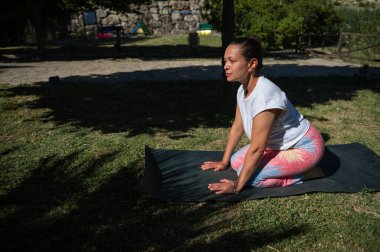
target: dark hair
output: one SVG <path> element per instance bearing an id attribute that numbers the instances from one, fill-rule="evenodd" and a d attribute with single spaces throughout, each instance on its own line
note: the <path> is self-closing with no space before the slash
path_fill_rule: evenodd
<path id="1" fill-rule="evenodd" d="M 258 60 L 258 69 L 262 68 L 263 66 L 263 62 L 262 64 L 263 58 L 263 48 L 262 48 L 260 39 L 258 37 L 252 36 L 254 37 L 239 37 L 234 39 L 230 44 L 231 45 L 236 45 L 240 46 L 242 55 L 248 60 L 255 58 Z"/>

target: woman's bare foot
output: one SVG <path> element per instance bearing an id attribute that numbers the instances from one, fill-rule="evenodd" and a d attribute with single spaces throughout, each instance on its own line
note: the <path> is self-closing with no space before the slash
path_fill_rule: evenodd
<path id="1" fill-rule="evenodd" d="M 317 178 L 324 177 L 325 175 L 321 168 L 319 167 L 315 167 L 310 170 L 304 173 L 304 180 L 308 180 Z"/>

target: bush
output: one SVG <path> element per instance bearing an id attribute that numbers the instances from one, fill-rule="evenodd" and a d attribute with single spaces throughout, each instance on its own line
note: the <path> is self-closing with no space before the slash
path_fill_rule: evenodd
<path id="1" fill-rule="evenodd" d="M 294 44 L 298 35 L 330 33 L 336 33 L 339 29 L 339 25 L 340 19 L 336 12 L 332 3 L 330 0 L 284 0 L 280 1 L 274 0 L 240 0 L 235 2 L 236 30 L 236 36 L 244 36 L 257 35 L 262 38 L 264 46 L 268 48 L 281 47 L 289 48 Z M 214 24 L 216 28 L 220 28 L 222 1 L 217 1 L 208 0 L 208 6 L 211 10 L 209 20 Z"/>
<path id="2" fill-rule="evenodd" d="M 342 26 L 341 24 L 342 31 L 348 32 L 367 33 L 375 33 L 380 34 L 380 9 L 376 8 L 366 8 L 344 7 L 338 7 L 337 12 L 342 20 Z"/>

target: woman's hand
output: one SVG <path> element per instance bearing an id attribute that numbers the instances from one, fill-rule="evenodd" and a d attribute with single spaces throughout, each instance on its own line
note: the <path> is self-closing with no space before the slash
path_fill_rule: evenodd
<path id="1" fill-rule="evenodd" d="M 222 179 L 221 181 L 220 179 L 220 183 L 216 183 L 210 184 L 208 186 L 209 190 L 213 191 L 217 194 L 230 193 L 234 193 L 234 182 L 230 180 L 226 179 Z"/>
<path id="2" fill-rule="evenodd" d="M 218 171 L 227 169 L 227 164 L 221 161 L 206 161 L 208 162 L 204 162 L 201 166 L 201 169 L 204 170 L 214 169 L 214 171 Z"/>

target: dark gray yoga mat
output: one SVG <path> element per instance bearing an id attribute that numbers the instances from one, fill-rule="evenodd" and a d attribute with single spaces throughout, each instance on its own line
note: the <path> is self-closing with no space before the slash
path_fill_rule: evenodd
<path id="1" fill-rule="evenodd" d="M 317 192 L 358 192 L 369 189 L 369 190 L 380 191 L 380 172 L 379 157 L 372 151 L 366 147 L 357 143 L 352 144 L 334 145 L 327 146 L 325 150 L 325 155 L 318 165 L 324 170 L 327 177 L 306 181 L 301 184 L 287 187 L 267 188 L 246 188 L 238 195 L 227 194 L 223 195 L 216 195 L 207 188 L 209 183 L 217 182 L 221 179 L 225 178 L 235 180 L 237 174 L 230 168 L 226 170 L 217 172 L 209 170 L 204 172 L 200 167 L 204 161 L 213 160 L 221 160 L 223 152 L 201 151 L 163 150 L 145 147 L 145 171 L 143 181 L 143 186 L 150 196 L 166 201 L 236 201 L 274 197 L 279 197 L 303 194 Z"/>

